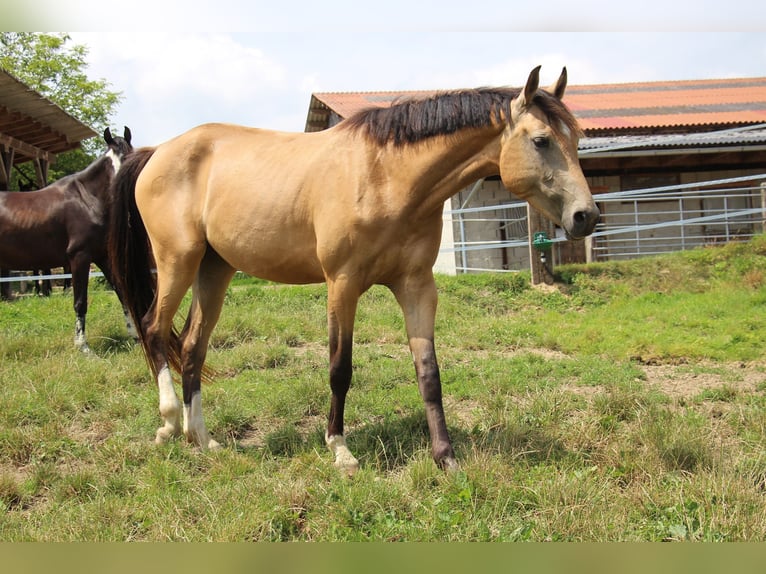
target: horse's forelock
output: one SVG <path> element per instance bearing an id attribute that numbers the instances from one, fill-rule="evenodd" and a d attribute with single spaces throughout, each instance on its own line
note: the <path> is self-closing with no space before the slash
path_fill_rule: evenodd
<path id="1" fill-rule="evenodd" d="M 576 118 L 563 102 L 554 96 L 545 91 L 539 90 L 534 99 L 533 103 L 542 110 L 545 115 L 548 122 L 555 133 L 568 139 L 574 135 L 578 137 L 582 135 L 582 131 Z"/>

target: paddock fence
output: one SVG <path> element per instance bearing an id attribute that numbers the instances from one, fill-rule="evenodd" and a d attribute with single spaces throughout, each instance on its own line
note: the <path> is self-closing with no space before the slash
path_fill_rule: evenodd
<path id="1" fill-rule="evenodd" d="M 592 236 L 585 240 L 587 261 L 607 261 L 633 258 L 689 249 L 736 240 L 746 240 L 766 230 L 766 174 L 754 175 L 668 186 L 598 194 L 595 198 L 602 215 Z M 529 211 L 526 202 L 516 201 L 502 204 L 444 210 L 445 226 L 451 226 L 454 237 L 450 245 L 442 245 L 439 258 L 453 260 L 456 273 L 488 271 L 515 272 L 529 267 L 531 255 L 529 232 Z M 0 277 L 0 284 L 71 279 L 70 273 L 13 272 L 10 276 Z M 554 248 L 554 263 L 557 259 L 557 250 L 566 240 L 562 233 L 554 232 L 550 238 Z M 90 277 L 103 277 L 101 271 L 92 270 Z M 464 205 L 470 201 L 475 187 L 468 195 Z M 477 229 L 484 230 L 475 238 Z"/>
<path id="2" fill-rule="evenodd" d="M 691 249 L 706 245 L 749 239 L 766 230 L 766 174 L 754 175 L 676 185 L 597 194 L 595 198 L 602 215 L 593 235 L 585 240 L 587 261 L 612 261 Z M 454 256 L 456 273 L 484 271 L 517 271 L 528 267 L 530 258 L 529 216 L 526 202 L 517 201 L 502 204 L 444 210 L 445 226 L 451 225 L 455 233 L 451 246 L 442 246 L 440 256 L 445 257 Z M 557 229 L 550 238 L 554 247 L 554 261 L 557 249 L 567 240 Z M 478 237 L 470 231 L 480 228 L 489 231 L 493 237 Z"/>

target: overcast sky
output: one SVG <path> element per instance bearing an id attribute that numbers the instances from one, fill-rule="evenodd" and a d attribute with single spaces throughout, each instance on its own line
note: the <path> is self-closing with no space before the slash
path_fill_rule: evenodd
<path id="1" fill-rule="evenodd" d="M 91 16 L 102 2 L 79 2 L 58 23 L 66 29 L 104 29 L 100 32 L 71 32 L 74 41 L 89 47 L 89 76 L 106 79 L 124 98 L 112 127 L 131 126 L 136 145 L 155 145 L 206 121 L 223 121 L 290 131 L 303 131 L 311 92 L 390 90 L 445 89 L 491 85 L 522 85 L 532 67 L 542 63 L 542 84 L 554 82 L 563 66 L 567 66 L 571 84 L 766 76 L 766 1 L 736 0 L 723 4 L 709 0 L 657 2 L 657 14 L 650 12 L 651 1 L 625 7 L 622 2 L 608 2 L 600 13 L 596 2 L 545 0 L 516 8 L 510 0 L 391 0 L 374 2 L 327 0 L 321 2 L 216 0 L 202 4 L 191 1 L 157 0 L 152 3 L 136 0 L 124 2 L 116 17 L 106 23 Z M 154 4 L 156 21 L 128 9 Z M 545 16 L 535 12 L 545 6 Z"/>

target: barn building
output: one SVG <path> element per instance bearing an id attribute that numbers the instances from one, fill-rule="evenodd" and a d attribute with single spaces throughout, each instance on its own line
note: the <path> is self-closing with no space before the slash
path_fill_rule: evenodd
<path id="1" fill-rule="evenodd" d="M 528 211 L 523 203 L 510 197 L 498 179 L 488 179 L 460 192 L 445 204 L 445 228 L 437 270 L 450 273 L 478 270 L 526 269 L 537 256 L 530 240 L 533 232 L 544 231 L 554 242 L 553 258 L 559 263 L 626 258 L 694 247 L 699 245 L 745 237 L 763 231 L 763 185 L 766 175 L 766 77 L 745 78 L 568 86 L 564 99 L 585 132 L 580 144 L 580 162 L 603 215 L 593 239 L 577 242 L 565 241 L 551 223 Z M 437 91 L 316 93 L 311 96 L 305 131 L 318 131 L 331 127 L 361 109 L 372 106 L 386 107 L 398 99 L 430 96 Z"/>

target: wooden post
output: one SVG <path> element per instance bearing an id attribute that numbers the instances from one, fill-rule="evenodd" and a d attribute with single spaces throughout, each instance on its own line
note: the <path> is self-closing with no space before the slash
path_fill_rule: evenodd
<path id="1" fill-rule="evenodd" d="M 7 151 L 0 147 L 0 191 L 7 191 L 10 187 L 11 172 L 14 162 L 14 149 L 10 147 Z"/>
<path id="2" fill-rule="evenodd" d="M 47 185 L 48 169 L 48 161 L 43 158 L 38 158 L 33 162 L 36 174 L 38 188 L 42 188 Z"/>
<path id="3" fill-rule="evenodd" d="M 543 215 L 528 204 L 527 208 L 528 212 L 528 222 L 529 244 L 531 276 L 532 285 L 547 284 L 551 284 L 553 280 L 552 272 L 553 268 L 553 249 L 545 253 L 546 264 L 543 265 L 540 252 L 533 246 L 534 234 L 537 232 L 545 232 L 549 238 L 555 237 L 555 229 L 553 224 Z"/>
<path id="4" fill-rule="evenodd" d="M 766 233 L 766 183 L 761 183 L 760 186 L 761 198 L 762 220 L 762 232 Z"/>

